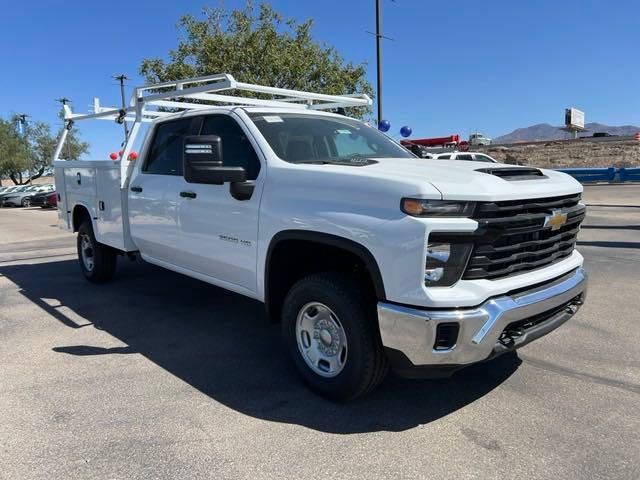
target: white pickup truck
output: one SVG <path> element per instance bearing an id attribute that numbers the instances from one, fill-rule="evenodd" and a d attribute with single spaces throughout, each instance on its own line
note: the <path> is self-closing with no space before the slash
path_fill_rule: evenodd
<path id="1" fill-rule="evenodd" d="M 550 332 L 573 316 L 585 299 L 586 281 L 582 257 L 575 249 L 576 237 L 585 213 L 579 182 L 556 171 L 481 162 L 419 159 L 379 131 L 347 116 L 322 111 L 330 108 L 369 105 L 367 96 L 332 96 L 238 83 L 228 74 L 137 88 L 127 108 L 104 108 L 96 100 L 93 114 L 81 115 L 66 111 L 66 123 L 93 118 L 133 122 L 120 161 L 55 161 L 60 226 L 76 233 L 81 271 L 90 282 L 109 282 L 115 273 L 117 255 L 138 255 L 148 262 L 264 302 L 270 319 L 281 324 L 285 344 L 304 381 L 319 394 L 343 402 L 366 393 L 382 381 L 390 366 L 402 375 L 413 377 L 449 376 L 456 370 L 518 348 Z M 138 156 L 129 154 L 141 123 L 150 122 Z M 227 95 L 229 90 L 260 93 L 257 99 Z M 62 150 L 66 136 L 63 132 L 55 156 Z"/>

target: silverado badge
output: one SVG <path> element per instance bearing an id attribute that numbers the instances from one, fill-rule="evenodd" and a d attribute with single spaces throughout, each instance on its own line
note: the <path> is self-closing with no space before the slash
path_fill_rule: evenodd
<path id="1" fill-rule="evenodd" d="M 562 211 L 558 210 L 553 210 L 551 215 L 547 215 L 545 218 L 544 227 L 550 226 L 552 231 L 558 230 L 566 223 L 567 219 L 567 213 L 563 213 Z"/>

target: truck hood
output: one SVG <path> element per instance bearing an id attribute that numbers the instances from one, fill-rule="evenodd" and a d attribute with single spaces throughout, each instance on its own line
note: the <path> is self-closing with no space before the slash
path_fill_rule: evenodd
<path id="1" fill-rule="evenodd" d="M 366 170 L 368 174 L 374 174 L 399 180 L 403 178 L 409 181 L 421 180 L 428 182 L 439 191 L 445 200 L 466 200 L 487 201 L 510 200 L 526 198 L 539 198 L 573 194 L 582 191 L 582 185 L 570 176 L 553 170 L 539 169 L 543 176 L 533 177 L 529 179 L 505 178 L 489 173 L 478 171 L 483 169 L 530 168 L 498 163 L 446 160 L 391 158 L 376 159 L 378 163 L 364 167 L 358 167 Z"/>

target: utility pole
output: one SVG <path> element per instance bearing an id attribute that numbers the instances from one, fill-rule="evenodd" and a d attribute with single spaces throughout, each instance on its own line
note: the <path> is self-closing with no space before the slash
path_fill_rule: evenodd
<path id="1" fill-rule="evenodd" d="M 376 16 L 376 29 L 375 33 L 376 41 L 376 56 L 377 78 L 377 127 L 383 118 L 382 101 L 382 85 L 381 62 L 381 8 L 380 4 L 381 0 L 375 0 Z"/>
<path id="2" fill-rule="evenodd" d="M 119 74 L 121 75 L 113 76 L 113 78 L 119 81 L 121 98 L 121 106 L 122 110 L 126 110 L 126 105 L 124 85 L 124 81 L 130 79 L 124 74 Z M 124 131 L 125 135 L 125 143 L 129 133 L 128 128 L 127 124 L 125 120 L 123 120 Z"/>
<path id="3" fill-rule="evenodd" d="M 381 39 L 392 40 L 394 39 L 383 35 L 381 31 L 382 29 L 381 25 L 382 21 L 381 14 L 381 0 L 375 0 L 375 7 L 376 27 L 375 32 L 365 31 L 368 33 L 375 36 L 376 40 L 376 86 L 377 108 L 377 122 L 378 126 L 383 117 L 382 84 L 382 62 Z M 390 1 L 395 2 L 395 0 Z"/>
<path id="4" fill-rule="evenodd" d="M 65 97 L 62 97 L 55 100 L 60 103 L 63 107 L 63 113 L 64 111 L 64 106 L 65 106 L 69 103 L 71 103 L 70 99 L 69 99 Z M 67 156 L 68 156 L 67 160 L 71 160 L 71 140 L 70 138 L 65 142 L 67 146 Z M 67 127 L 64 122 L 64 112 L 63 115 L 63 128 Z"/>

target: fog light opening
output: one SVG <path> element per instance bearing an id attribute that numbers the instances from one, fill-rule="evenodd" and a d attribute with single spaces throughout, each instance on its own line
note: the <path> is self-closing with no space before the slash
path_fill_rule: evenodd
<path id="1" fill-rule="evenodd" d="M 456 345 L 460 328 L 458 322 L 439 323 L 436 329 L 436 335 L 433 350 L 448 350 L 452 348 Z"/>

